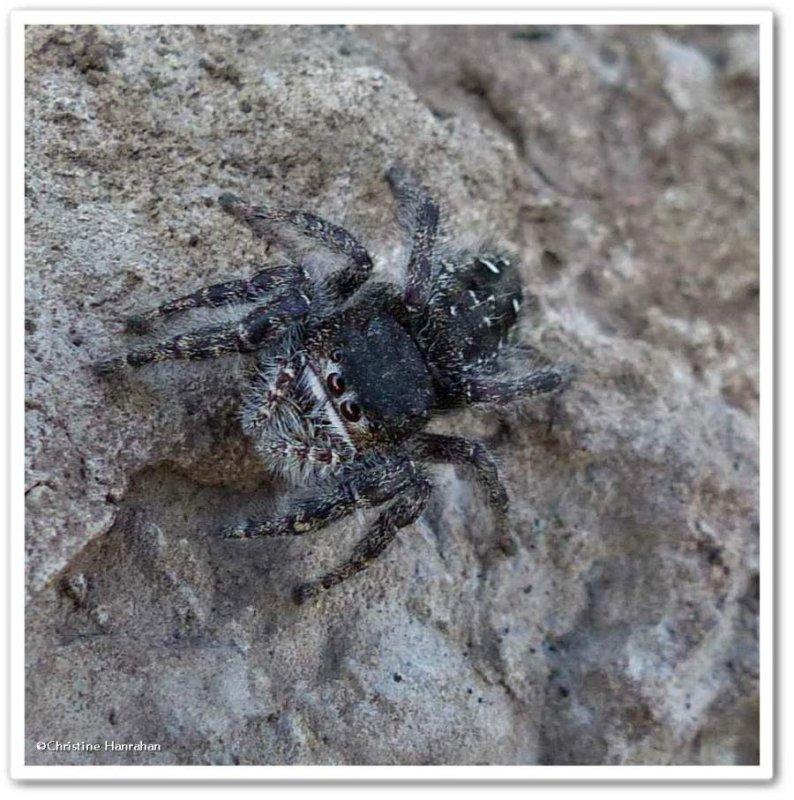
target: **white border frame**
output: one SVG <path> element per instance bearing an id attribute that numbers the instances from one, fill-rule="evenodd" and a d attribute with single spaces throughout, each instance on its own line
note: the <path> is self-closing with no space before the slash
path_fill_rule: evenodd
<path id="1" fill-rule="evenodd" d="M 774 74 L 774 19 L 771 11 L 710 11 L 694 10 L 628 11 L 484 9 L 427 10 L 295 8 L 263 10 L 69 10 L 61 9 L 12 11 L 10 17 L 10 154 L 9 159 L 10 261 L 9 277 L 10 457 L 10 555 L 9 584 L 11 619 L 10 660 L 10 775 L 14 780 L 57 781 L 194 781 L 342 781 L 405 780 L 418 781 L 668 781 L 764 781 L 774 777 L 773 743 L 774 527 L 773 431 L 774 427 L 774 212 L 773 140 Z M 24 469 L 24 380 L 12 380 L 24 374 L 24 203 L 12 201 L 24 197 L 24 26 L 40 24 L 141 25 L 168 24 L 247 25 L 315 24 L 444 24 L 467 25 L 570 24 L 574 12 L 576 25 L 633 24 L 675 25 L 750 25 L 759 27 L 760 67 L 760 342 L 761 346 L 760 459 L 760 661 L 761 665 L 760 762 L 758 766 L 422 766 L 32 766 L 24 763 L 24 569 Z"/>

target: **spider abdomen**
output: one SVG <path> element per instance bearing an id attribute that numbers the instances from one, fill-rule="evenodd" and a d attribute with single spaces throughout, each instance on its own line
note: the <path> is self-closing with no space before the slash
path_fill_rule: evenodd
<path id="1" fill-rule="evenodd" d="M 416 334 L 425 349 L 428 361 L 442 375 L 454 384 L 454 377 L 472 366 L 485 365 L 493 360 L 501 346 L 508 341 L 522 304 L 522 291 L 518 272 L 510 259 L 505 255 L 488 251 L 477 253 L 463 252 L 453 258 L 441 260 L 439 272 L 435 277 L 429 312 L 418 324 Z"/>

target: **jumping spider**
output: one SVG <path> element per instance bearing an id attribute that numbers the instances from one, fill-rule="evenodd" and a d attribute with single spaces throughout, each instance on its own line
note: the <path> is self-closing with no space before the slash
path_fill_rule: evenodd
<path id="1" fill-rule="evenodd" d="M 459 251 L 445 257 L 439 253 L 439 208 L 424 188 L 398 166 L 386 173 L 412 244 L 404 290 L 389 283 L 368 282 L 373 266 L 371 256 L 350 232 L 311 213 L 258 207 L 227 193 L 218 198 L 222 209 L 249 225 L 258 237 L 287 232 L 315 242 L 345 262 L 345 267 L 314 281 L 299 262 L 265 268 L 249 278 L 216 284 L 171 301 L 128 321 L 131 331 L 143 332 L 157 319 L 190 309 L 246 302 L 252 307 L 238 322 L 203 327 L 93 365 L 100 376 L 163 360 L 216 358 L 230 353 L 256 352 L 256 372 L 243 400 L 242 427 L 270 468 L 311 489 L 307 495 L 292 500 L 286 510 L 240 521 L 221 532 L 228 539 L 308 534 L 356 511 L 390 502 L 344 564 L 314 581 L 297 586 L 293 597 L 298 604 L 358 573 L 383 552 L 398 530 L 414 522 L 426 506 L 432 487 L 421 465 L 440 462 L 472 466 L 503 526 L 509 501 L 493 459 L 483 443 L 422 431 L 435 412 L 478 404 L 500 404 L 553 391 L 563 384 L 568 370 L 560 365 L 534 366 L 518 377 L 499 374 L 505 343 L 519 313 L 522 297 L 518 273 L 505 255 L 487 250 Z"/>

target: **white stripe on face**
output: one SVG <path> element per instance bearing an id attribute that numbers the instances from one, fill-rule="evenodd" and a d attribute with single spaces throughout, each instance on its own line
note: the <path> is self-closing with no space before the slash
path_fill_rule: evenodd
<path id="1" fill-rule="evenodd" d="M 349 434 L 329 397 L 324 385 L 311 365 L 307 364 L 304 372 L 308 386 L 317 404 L 324 412 L 332 428 L 346 444 L 355 450 L 355 446 L 352 441 Z"/>

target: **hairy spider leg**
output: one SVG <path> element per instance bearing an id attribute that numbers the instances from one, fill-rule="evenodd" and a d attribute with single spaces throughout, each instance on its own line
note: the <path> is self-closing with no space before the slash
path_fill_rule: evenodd
<path id="1" fill-rule="evenodd" d="M 249 225 L 257 236 L 264 236 L 279 225 L 288 225 L 300 234 L 319 243 L 329 250 L 346 258 L 351 263 L 323 280 L 322 287 L 333 299 L 343 300 L 351 296 L 370 276 L 373 266 L 373 262 L 367 251 L 352 234 L 340 226 L 335 225 L 312 213 L 298 210 L 271 209 L 251 205 L 232 194 L 223 194 L 218 201 L 221 208 Z"/>
<path id="2" fill-rule="evenodd" d="M 400 218 L 412 237 L 412 247 L 407 268 L 407 277 L 404 295 L 405 302 L 409 309 L 416 310 L 428 304 L 433 284 L 432 268 L 439 221 L 439 207 L 422 186 L 408 173 L 400 167 L 392 166 L 386 174 L 398 204 Z"/>
<path id="3" fill-rule="evenodd" d="M 276 457 L 282 460 L 291 460 L 301 465 L 335 467 L 342 461 L 340 450 L 331 446 L 320 446 L 310 445 L 285 439 L 280 439 L 261 446 L 262 451 L 272 457 Z"/>
<path id="4" fill-rule="evenodd" d="M 123 355 L 96 362 L 93 367 L 96 374 L 105 375 L 130 367 L 137 367 L 154 362 L 185 359 L 192 360 L 215 358 L 228 353 L 254 351 L 272 341 L 294 323 L 296 318 L 307 313 L 310 305 L 308 298 L 300 294 L 296 297 L 287 297 L 271 308 L 258 307 L 236 322 L 202 328 L 173 337 L 150 346 L 133 350 Z"/>
<path id="5" fill-rule="evenodd" d="M 500 527 L 505 527 L 509 510 L 509 502 L 506 490 L 500 479 L 495 461 L 486 447 L 482 443 L 459 437 L 428 433 L 419 433 L 411 442 L 411 449 L 418 460 L 433 463 L 446 463 L 471 466 L 475 471 L 476 479 L 487 491 L 490 504 L 498 516 Z"/>
<path id="6" fill-rule="evenodd" d="M 192 293 L 170 300 L 152 309 L 130 317 L 126 321 L 127 332 L 144 333 L 150 330 L 152 323 L 159 319 L 192 309 L 203 307 L 217 307 L 233 303 L 259 302 L 265 300 L 271 301 L 283 294 L 285 290 L 300 290 L 308 281 L 308 275 L 301 267 L 294 265 L 280 265 L 261 270 L 247 278 L 227 281 L 204 287 Z"/>
<path id="7" fill-rule="evenodd" d="M 464 392 L 467 402 L 472 404 L 485 403 L 506 404 L 520 397 L 529 398 L 553 391 L 562 385 L 567 376 L 565 368 L 555 365 L 547 367 L 538 368 L 521 377 L 508 380 L 499 380 L 487 375 L 472 376 L 466 379 L 464 385 Z"/>
<path id="8" fill-rule="evenodd" d="M 254 434 L 271 420 L 286 398 L 290 397 L 290 391 L 300 370 L 300 357 L 295 355 L 292 359 L 280 358 L 276 359 L 277 369 L 267 382 L 262 375 L 257 379 L 259 383 L 250 394 L 242 415 L 243 423 L 243 428 L 247 434 Z"/>
<path id="9" fill-rule="evenodd" d="M 356 545 L 349 559 L 344 563 L 315 581 L 304 583 L 296 586 L 293 592 L 293 600 L 299 605 L 351 577 L 364 569 L 381 554 L 393 539 L 398 531 L 415 521 L 426 507 L 433 486 L 422 476 L 418 475 L 405 495 L 399 498 L 381 513 L 368 533 Z"/>
<path id="10" fill-rule="evenodd" d="M 319 485 L 315 494 L 292 501 L 286 512 L 257 519 L 249 518 L 221 531 L 222 538 L 237 539 L 248 539 L 275 536 L 289 536 L 302 535 L 316 531 L 352 513 L 357 509 L 373 507 L 386 502 L 415 484 L 420 478 L 414 464 L 406 459 L 384 459 L 376 467 L 365 463 L 344 471 L 337 480 L 329 481 Z"/>

